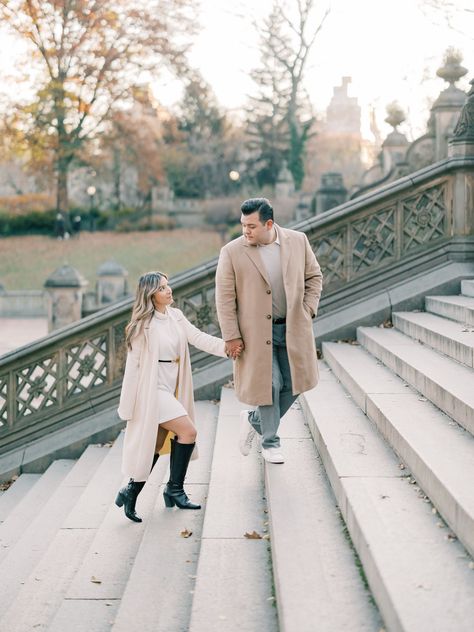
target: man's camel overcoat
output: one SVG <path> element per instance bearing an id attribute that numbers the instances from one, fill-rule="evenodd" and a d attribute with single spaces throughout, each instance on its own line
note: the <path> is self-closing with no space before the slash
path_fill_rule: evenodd
<path id="1" fill-rule="evenodd" d="M 236 393 L 240 401 L 256 406 L 272 404 L 272 300 L 270 283 L 257 246 L 249 245 L 243 235 L 223 247 L 220 254 L 216 275 L 216 306 L 223 338 L 227 341 L 239 338 L 244 340 L 245 350 L 234 363 L 234 377 Z M 286 325 L 286 339 L 294 395 L 304 392 L 316 386 L 319 378 L 312 318 L 316 315 L 322 287 L 322 276 L 320 267 L 304 233 L 279 227 L 275 224 L 280 240 L 282 272 L 287 304 Z"/>
<path id="2" fill-rule="evenodd" d="M 123 449 L 122 471 L 124 475 L 138 481 L 147 480 L 151 469 L 158 429 L 158 413 L 156 401 L 158 380 L 159 340 L 150 336 L 150 327 L 148 323 L 132 342 L 132 349 L 128 352 L 118 411 L 119 418 L 127 421 Z M 168 308 L 169 315 L 177 325 L 180 337 L 180 356 L 177 398 L 182 404 L 193 422 L 195 417 L 192 375 L 188 343 L 210 354 L 226 357 L 224 341 L 201 331 L 189 322 L 179 309 Z"/>

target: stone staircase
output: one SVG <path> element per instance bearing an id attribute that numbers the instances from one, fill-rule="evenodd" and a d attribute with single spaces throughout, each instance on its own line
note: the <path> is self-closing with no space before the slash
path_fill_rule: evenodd
<path id="1" fill-rule="evenodd" d="M 112 445 L 90 445 L 78 460 L 56 460 L 42 475 L 22 474 L 0 498 L 0 632 L 248 632 L 336 632 L 343 631 L 471 632 L 474 609 L 474 385 L 474 282 L 463 282 L 461 297 L 426 297 L 426 312 L 393 313 L 393 327 L 358 328 L 357 342 L 324 343 L 320 385 L 296 402 L 281 424 L 281 436 L 287 460 L 284 466 L 263 464 L 257 445 L 246 458 L 239 454 L 237 443 L 240 404 L 231 388 L 223 388 L 220 402 L 197 402 L 200 459 L 191 463 L 186 486 L 193 500 L 204 503 L 203 511 L 189 512 L 165 509 L 161 494 L 168 472 L 168 457 L 161 457 L 137 503 L 144 523 L 130 523 L 112 502 L 120 483 L 121 437 Z"/>

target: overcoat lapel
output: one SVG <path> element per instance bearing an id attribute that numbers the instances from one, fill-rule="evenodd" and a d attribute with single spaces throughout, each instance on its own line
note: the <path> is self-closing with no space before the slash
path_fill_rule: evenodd
<path id="1" fill-rule="evenodd" d="M 285 279 L 291 252 L 291 248 L 289 243 L 289 239 L 288 237 L 279 226 L 275 225 L 277 230 L 280 243 L 280 255 L 281 261 L 282 275 L 283 279 Z"/>
<path id="2" fill-rule="evenodd" d="M 268 285 L 270 284 L 265 267 L 258 251 L 258 247 L 254 246 L 250 246 L 244 243 L 245 252 L 251 260 Z"/>

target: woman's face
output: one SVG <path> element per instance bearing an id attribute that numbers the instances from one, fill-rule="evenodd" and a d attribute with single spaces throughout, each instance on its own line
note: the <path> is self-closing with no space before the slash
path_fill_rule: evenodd
<path id="1" fill-rule="evenodd" d="M 170 305 L 173 301 L 172 292 L 171 288 L 168 284 L 167 278 L 162 277 L 159 287 L 152 297 L 152 300 L 155 308 L 159 311 L 165 311 L 166 306 Z"/>

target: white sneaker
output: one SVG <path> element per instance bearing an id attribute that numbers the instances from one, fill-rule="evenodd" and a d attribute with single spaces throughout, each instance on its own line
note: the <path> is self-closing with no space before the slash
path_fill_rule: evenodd
<path id="1" fill-rule="evenodd" d="M 281 464 L 285 462 L 284 457 L 281 451 L 281 448 L 274 448 L 262 448 L 262 455 L 265 461 L 272 463 Z"/>
<path id="2" fill-rule="evenodd" d="M 240 413 L 240 421 L 239 444 L 239 448 L 242 455 L 247 457 L 251 449 L 252 443 L 256 433 L 256 430 L 252 426 L 249 421 L 249 416 L 250 410 L 242 410 Z"/>

